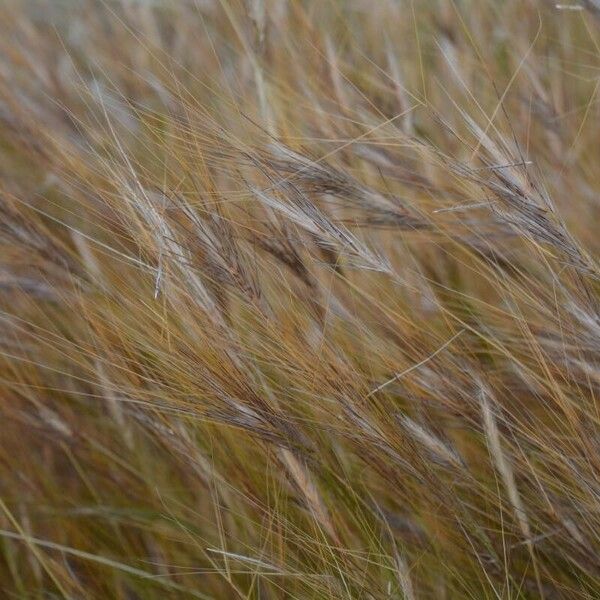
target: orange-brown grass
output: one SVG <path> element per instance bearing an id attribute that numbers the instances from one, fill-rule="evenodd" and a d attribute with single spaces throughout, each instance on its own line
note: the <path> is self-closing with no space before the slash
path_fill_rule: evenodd
<path id="1" fill-rule="evenodd" d="M 600 2 L 575 0 L 560 5 L 540 0 L 3 0 L 0 7 L 0 590 L 1 597 L 140 600 L 170 598 L 573 599 L 600 598 L 600 269 L 598 265 L 600 200 Z"/>

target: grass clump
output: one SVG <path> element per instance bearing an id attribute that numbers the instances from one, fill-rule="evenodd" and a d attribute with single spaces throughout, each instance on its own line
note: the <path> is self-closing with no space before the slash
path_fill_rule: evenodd
<path id="1" fill-rule="evenodd" d="M 0 587 L 5 598 L 157 599 L 161 598 L 591 599 L 600 597 L 600 413 L 600 270 L 598 263 L 600 8 L 593 0 L 566 5 L 537 1 L 198 0 L 194 2 L 5 0 L 0 7 L 0 414 Z"/>

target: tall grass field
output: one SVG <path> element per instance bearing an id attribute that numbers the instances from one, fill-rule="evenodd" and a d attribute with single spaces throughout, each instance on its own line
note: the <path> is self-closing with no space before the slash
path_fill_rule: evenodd
<path id="1" fill-rule="evenodd" d="M 0 598 L 10 600 L 600 600 L 600 0 L 492 0 L 0 0 Z"/>

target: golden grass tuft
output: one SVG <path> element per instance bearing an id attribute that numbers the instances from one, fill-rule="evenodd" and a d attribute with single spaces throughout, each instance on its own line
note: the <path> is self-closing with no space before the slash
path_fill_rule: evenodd
<path id="1" fill-rule="evenodd" d="M 151 600 L 168 598 L 313 599 L 589 599 L 600 598 L 600 239 L 597 233 L 600 214 L 600 4 L 595 0 L 557 4 L 540 0 L 3 0 L 0 11 L 0 595 L 7 598 Z"/>

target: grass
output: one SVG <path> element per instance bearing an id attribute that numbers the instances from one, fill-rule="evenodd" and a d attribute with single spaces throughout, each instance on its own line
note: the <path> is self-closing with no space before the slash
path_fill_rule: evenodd
<path id="1" fill-rule="evenodd" d="M 0 7 L 0 584 L 3 597 L 137 600 L 174 598 L 307 599 L 589 599 L 600 598 L 600 269 L 599 265 L 600 3 L 590 0 L 561 4 L 536 0 L 322 0 L 72 0 L 4 0 Z"/>

